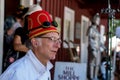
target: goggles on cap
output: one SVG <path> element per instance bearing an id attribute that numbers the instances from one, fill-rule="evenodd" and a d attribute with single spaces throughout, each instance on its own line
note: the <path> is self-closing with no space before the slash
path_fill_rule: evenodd
<path id="1" fill-rule="evenodd" d="M 58 27 L 58 25 L 56 21 L 53 21 L 51 22 L 46 21 L 42 23 L 42 25 L 35 28 L 28 30 L 31 31 L 32 31 L 39 28 L 49 28 L 51 26 Z"/>

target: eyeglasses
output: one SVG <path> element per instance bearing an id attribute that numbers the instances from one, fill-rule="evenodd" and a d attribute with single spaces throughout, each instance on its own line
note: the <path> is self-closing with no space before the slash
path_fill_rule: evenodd
<path id="1" fill-rule="evenodd" d="M 35 28 L 28 30 L 30 31 L 40 28 L 49 28 L 51 25 L 55 27 L 58 27 L 58 25 L 56 21 L 48 22 L 50 21 L 46 21 L 42 23 L 42 25 Z"/>
<path id="2" fill-rule="evenodd" d="M 62 42 L 60 38 L 56 39 L 58 38 L 52 37 L 37 37 L 40 38 L 46 38 L 52 41 L 52 42 L 61 44 Z"/>

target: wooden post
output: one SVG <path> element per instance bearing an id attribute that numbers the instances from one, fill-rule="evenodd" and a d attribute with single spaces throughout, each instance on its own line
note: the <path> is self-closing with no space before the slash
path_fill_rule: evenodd
<path id="1" fill-rule="evenodd" d="M 2 72 L 2 66 L 3 52 L 3 38 L 4 28 L 3 30 L 4 24 L 4 1 L 6 0 L 0 0 L 0 40 L 1 38 L 0 43 L 0 75 Z"/>

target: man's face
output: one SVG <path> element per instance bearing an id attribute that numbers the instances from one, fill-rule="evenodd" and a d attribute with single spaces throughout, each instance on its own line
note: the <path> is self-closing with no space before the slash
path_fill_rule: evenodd
<path id="1" fill-rule="evenodd" d="M 54 32 L 49 32 L 51 33 L 48 33 L 44 35 L 37 39 L 38 42 L 37 51 L 38 58 L 39 56 L 47 60 L 51 60 L 55 59 L 56 55 L 57 52 L 60 47 L 61 43 L 60 36 L 59 37 L 58 33 Z"/>

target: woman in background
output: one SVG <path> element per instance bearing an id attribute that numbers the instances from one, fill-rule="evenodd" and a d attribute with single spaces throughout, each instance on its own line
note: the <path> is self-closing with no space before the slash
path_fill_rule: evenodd
<path id="1" fill-rule="evenodd" d="M 12 16 L 7 16 L 5 20 L 4 27 L 4 41 L 3 45 L 4 43 L 3 48 L 3 54 L 4 52 L 3 57 L 3 71 L 12 63 L 14 62 L 16 57 L 15 52 L 13 48 L 13 44 L 14 32 L 12 29 L 14 23 L 16 22 L 14 17 Z"/>

